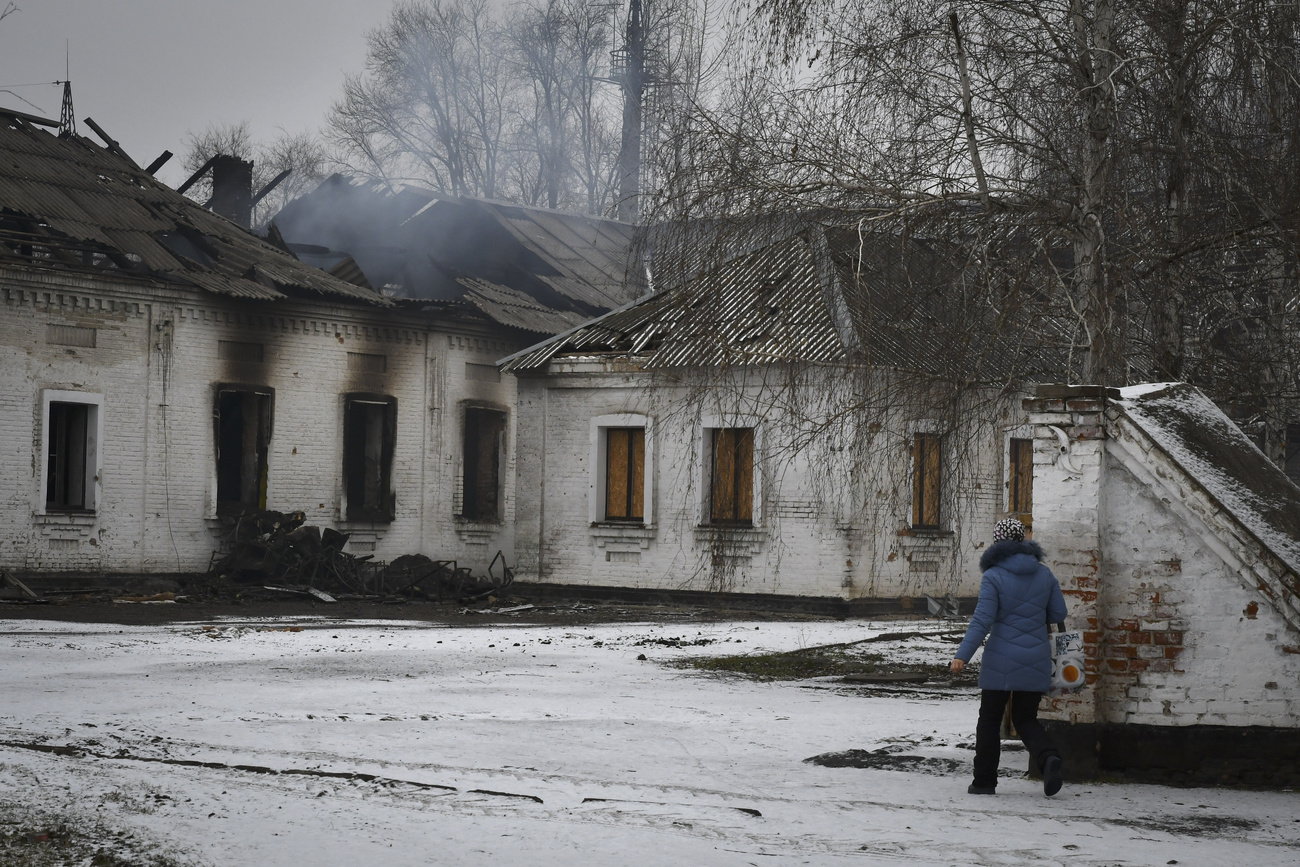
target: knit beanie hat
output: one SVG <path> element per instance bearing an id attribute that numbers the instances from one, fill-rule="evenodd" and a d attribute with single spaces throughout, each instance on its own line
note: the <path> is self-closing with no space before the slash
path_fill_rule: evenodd
<path id="1" fill-rule="evenodd" d="M 1007 518 L 996 522 L 993 532 L 993 539 L 995 543 L 1007 540 L 1023 541 L 1025 537 L 1025 527 L 1022 522 L 1014 518 Z"/>

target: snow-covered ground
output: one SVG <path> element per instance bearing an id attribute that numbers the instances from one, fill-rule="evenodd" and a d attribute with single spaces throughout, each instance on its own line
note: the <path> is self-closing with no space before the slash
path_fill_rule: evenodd
<path id="1" fill-rule="evenodd" d="M 1144 785 L 1070 784 L 1052 800 L 1030 779 L 1005 776 L 995 797 L 967 796 L 977 697 L 974 690 L 907 688 L 877 692 L 830 682 L 779 683 L 703 674 L 659 664 L 686 656 L 791 649 L 914 629 L 941 631 L 937 623 L 864 622 L 623 624 L 582 627 L 519 625 L 450 628 L 428 623 L 303 620 L 134 627 L 0 620 L 0 817 L 28 828 L 61 821 L 135 852 L 169 856 L 174 863 L 223 865 L 630 864 L 903 863 L 921 865 L 1267 865 L 1300 863 L 1300 797 L 1296 793 L 1175 789 Z M 852 749 L 895 752 L 902 770 L 823 767 L 803 761 L 811 756 Z M 954 645 L 918 639 L 871 646 L 909 659 L 947 659 Z M 1007 752 L 1003 767 L 1024 770 L 1024 752 Z M 667 647 L 670 638 L 713 644 Z M 42 753 L 39 745 L 77 748 Z"/>

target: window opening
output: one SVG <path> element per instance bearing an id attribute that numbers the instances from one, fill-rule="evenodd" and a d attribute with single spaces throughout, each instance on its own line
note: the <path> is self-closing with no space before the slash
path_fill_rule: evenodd
<path id="1" fill-rule="evenodd" d="M 272 427 L 272 393 L 256 390 L 220 389 L 217 398 L 216 438 L 217 442 L 217 514 L 235 514 L 266 508 L 267 458 Z"/>
<path id="2" fill-rule="evenodd" d="M 1033 447 L 1033 439 L 1011 438 L 1009 444 L 1009 474 L 1008 511 L 1017 517 L 1028 527 L 1032 522 Z"/>
<path id="3" fill-rule="evenodd" d="M 396 434 L 396 400 L 390 397 L 362 395 L 350 395 L 345 398 L 344 412 L 343 469 L 346 516 L 348 520 L 386 522 L 394 520 L 394 501 L 391 485 L 391 473 Z"/>
<path id="4" fill-rule="evenodd" d="M 500 478 L 501 456 L 503 451 L 506 414 L 502 411 L 470 407 L 465 410 L 464 432 L 462 517 L 469 520 L 494 521 L 500 520 Z"/>
<path id="5" fill-rule="evenodd" d="M 941 457 L 941 437 L 936 434 L 915 434 L 913 449 L 913 527 L 920 529 L 940 529 Z"/>
<path id="6" fill-rule="evenodd" d="M 93 506 L 91 490 L 94 474 L 93 462 L 94 408 L 91 404 L 51 401 L 49 405 L 47 443 L 46 509 L 58 511 L 91 510 Z"/>
<path id="7" fill-rule="evenodd" d="M 753 525 L 753 480 L 754 432 L 752 428 L 721 428 L 712 430 L 712 476 L 710 506 L 710 522 L 720 524 Z"/>
<path id="8" fill-rule="evenodd" d="M 606 428 L 606 492 L 605 515 L 607 521 L 644 521 L 644 454 L 645 428 Z"/>

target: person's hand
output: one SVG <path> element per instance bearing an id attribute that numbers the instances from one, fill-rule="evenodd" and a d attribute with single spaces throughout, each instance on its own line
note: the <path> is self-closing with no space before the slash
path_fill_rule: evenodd
<path id="1" fill-rule="evenodd" d="M 965 666 L 965 662 L 959 658 L 954 658 L 950 664 L 950 669 L 954 674 L 961 673 Z"/>

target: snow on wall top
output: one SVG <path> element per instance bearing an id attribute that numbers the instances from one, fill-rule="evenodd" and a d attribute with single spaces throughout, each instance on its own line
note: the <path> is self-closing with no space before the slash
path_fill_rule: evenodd
<path id="1" fill-rule="evenodd" d="M 1199 389 L 1184 383 L 1142 384 L 1122 389 L 1116 405 L 1214 499 L 1296 574 L 1300 574 L 1300 488 L 1264 455 L 1246 435 Z"/>

